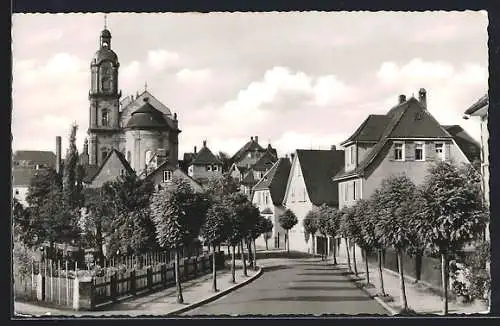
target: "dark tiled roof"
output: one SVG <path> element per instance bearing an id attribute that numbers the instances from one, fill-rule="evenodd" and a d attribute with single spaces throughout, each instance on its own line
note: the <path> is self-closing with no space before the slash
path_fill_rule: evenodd
<path id="1" fill-rule="evenodd" d="M 97 173 L 99 171 L 99 167 L 96 165 L 85 165 L 84 168 L 85 175 L 83 179 L 83 182 L 86 183 L 91 183 L 94 177 Z"/>
<path id="2" fill-rule="evenodd" d="M 452 138 L 450 134 L 442 127 L 439 124 L 434 118 L 416 99 L 412 97 L 407 101 L 392 108 L 387 115 L 387 123 L 379 141 L 353 171 L 345 172 L 343 167 L 335 177 L 335 179 L 360 175 L 374 160 L 391 138 Z"/>
<path id="3" fill-rule="evenodd" d="M 274 205 L 282 205 L 284 197 L 286 191 L 287 183 L 291 167 L 291 161 L 287 158 L 280 158 L 264 176 L 259 182 L 255 185 L 254 190 L 270 190 L 272 200 Z"/>
<path id="4" fill-rule="evenodd" d="M 245 185 L 252 186 L 256 184 L 258 180 L 257 181 L 254 177 L 254 174 L 252 169 L 249 169 L 245 176 L 243 178 L 241 182 L 241 183 Z"/>
<path id="5" fill-rule="evenodd" d="M 130 166 L 130 165 L 122 153 L 117 150 L 117 149 L 113 148 L 108 154 L 101 165 L 94 174 L 89 180 L 89 182 L 92 182 L 99 174 L 107 162 L 114 153 L 118 158 L 122 164 L 125 169 L 130 173 L 134 173 L 134 171 Z"/>
<path id="6" fill-rule="evenodd" d="M 338 205 L 338 185 L 331 180 L 344 165 L 344 150 L 297 150 L 297 158 L 300 164 L 303 176 L 309 197 L 312 203 L 316 205 L 320 205 L 324 203 L 332 205 Z"/>
<path id="7" fill-rule="evenodd" d="M 131 129 L 166 129 L 170 127 L 165 118 L 162 112 L 154 108 L 149 102 L 145 102 L 141 107 L 132 113 L 130 118 L 127 123 L 126 128 Z"/>
<path id="8" fill-rule="evenodd" d="M 261 152 L 265 149 L 259 145 L 255 140 L 248 141 L 236 154 L 235 153 L 231 159 L 234 163 L 240 161 L 247 152 L 250 151 L 252 152 L 256 150 Z"/>
<path id="9" fill-rule="evenodd" d="M 369 115 L 368 117 L 348 139 L 344 141 L 341 145 L 352 141 L 367 142 L 377 142 L 380 138 L 388 121 L 388 117 L 385 115 Z"/>
<path id="10" fill-rule="evenodd" d="M 14 153 L 13 158 L 14 161 L 29 161 L 35 164 L 44 164 L 50 167 L 55 167 L 56 161 L 56 156 L 53 152 L 49 151 L 41 151 L 23 150 L 19 150 Z"/>
<path id="11" fill-rule="evenodd" d="M 474 139 L 459 125 L 446 125 L 441 127 L 445 128 L 449 133 L 450 133 L 459 147 L 466 156 L 469 161 L 472 162 L 477 159 L 480 159 L 480 144 Z"/>
<path id="12" fill-rule="evenodd" d="M 31 181 L 37 170 L 30 168 L 17 167 L 12 169 L 12 185 L 13 187 L 18 186 L 29 186 Z"/>
<path id="13" fill-rule="evenodd" d="M 266 171 L 273 166 L 273 165 L 277 160 L 276 156 L 270 151 L 266 151 L 256 162 L 252 167 L 255 171 Z"/>
<path id="14" fill-rule="evenodd" d="M 165 170 L 169 170 L 178 175 L 190 180 L 194 183 L 199 187 L 198 191 L 203 191 L 204 189 L 202 184 L 197 180 L 188 175 L 188 174 L 181 169 L 177 167 L 172 164 L 167 160 L 161 164 L 153 171 L 149 173 L 146 177 L 146 179 L 151 180 L 151 178 L 161 171 Z"/>
<path id="15" fill-rule="evenodd" d="M 481 97 L 481 98 L 468 108 L 465 112 L 466 115 L 470 115 L 474 113 L 481 108 L 489 104 L 489 99 L 488 94 L 486 94 Z"/>
<path id="16" fill-rule="evenodd" d="M 208 147 L 205 146 L 204 145 L 196 155 L 194 159 L 191 163 L 192 164 L 200 165 L 211 164 L 218 164 L 222 165 L 222 163 L 211 151 Z"/>

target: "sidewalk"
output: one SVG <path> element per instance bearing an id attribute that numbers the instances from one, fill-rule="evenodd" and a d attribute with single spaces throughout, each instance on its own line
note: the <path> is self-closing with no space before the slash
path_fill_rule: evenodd
<path id="1" fill-rule="evenodd" d="M 142 296 L 129 299 L 107 307 L 105 311 L 76 311 L 41 307 L 33 304 L 21 302 L 15 302 L 14 305 L 15 316 L 23 317 L 48 316 L 90 316 L 94 317 L 105 316 L 146 316 L 165 315 L 170 314 L 174 315 L 179 311 L 189 308 L 194 307 L 211 299 L 222 295 L 249 282 L 261 274 L 261 270 L 255 271 L 252 269 L 248 269 L 248 277 L 244 277 L 242 269 L 237 266 L 236 273 L 236 284 L 230 283 L 231 277 L 231 271 L 227 268 L 217 272 L 217 287 L 219 291 L 215 293 L 211 291 L 212 285 L 212 275 L 211 273 L 189 281 L 182 283 L 182 291 L 184 300 L 184 304 L 180 304 L 176 303 L 176 287 L 174 286 L 157 292 Z"/>
<path id="2" fill-rule="evenodd" d="M 409 278 L 405 278 L 405 287 L 407 300 L 409 308 L 421 314 L 442 314 L 441 310 L 442 304 L 440 295 L 435 294 L 427 287 L 420 283 L 416 283 Z M 383 273 L 384 288 L 386 293 L 393 297 L 394 301 L 386 303 L 395 314 L 401 310 L 400 301 L 399 275 L 395 272 L 385 269 L 384 268 Z M 460 304 L 450 299 L 449 302 L 449 314 L 461 314 L 486 313 L 490 310 L 486 305 L 476 302 L 465 304 Z M 369 263 L 370 283 L 376 287 L 366 289 L 370 294 L 375 295 L 380 285 L 377 266 Z M 360 255 L 356 256 L 358 275 L 361 280 L 357 282 L 363 284 L 366 282 L 365 277 L 365 264 Z M 347 260 L 344 252 L 341 251 L 337 259 L 338 267 L 343 268 L 347 270 Z"/>

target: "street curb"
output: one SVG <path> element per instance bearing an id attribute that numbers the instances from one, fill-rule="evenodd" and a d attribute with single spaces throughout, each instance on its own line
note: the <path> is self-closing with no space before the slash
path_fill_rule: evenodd
<path id="1" fill-rule="evenodd" d="M 359 282 L 361 279 L 351 274 L 347 273 L 342 273 L 351 281 L 361 290 L 371 298 L 378 302 L 388 313 L 392 316 L 399 314 L 397 310 L 390 306 L 379 297 L 376 295 L 374 295 L 360 283 Z"/>
<path id="2" fill-rule="evenodd" d="M 168 316 L 177 315 L 188 311 L 196 308 L 212 301 L 214 301 L 239 288 L 253 281 L 262 275 L 263 271 L 263 268 L 259 267 L 259 271 L 254 275 L 246 280 L 231 287 L 225 290 L 219 292 L 208 298 L 199 301 L 189 305 L 164 314 L 164 316 Z"/>

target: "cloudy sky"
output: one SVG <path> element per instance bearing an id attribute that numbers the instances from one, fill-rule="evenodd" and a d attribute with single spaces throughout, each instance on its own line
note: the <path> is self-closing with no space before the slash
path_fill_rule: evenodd
<path id="1" fill-rule="evenodd" d="M 298 148 L 326 149 L 345 140 L 369 114 L 384 114 L 396 103 L 399 94 L 418 96 L 418 88 L 425 87 L 428 94 L 428 110 L 443 124 L 461 124 L 474 138 L 479 139 L 478 121 L 461 119 L 465 109 L 487 91 L 488 67 L 487 56 L 487 16 L 485 12 L 441 12 L 416 13 L 394 12 L 271 13 L 151 14 L 108 14 L 108 27 L 112 34 L 112 49 L 117 53 L 120 63 L 119 87 L 125 95 L 141 92 L 146 81 L 151 93 L 178 115 L 180 128 L 180 155 L 206 140 L 213 152 L 221 150 L 233 155 L 251 136 L 259 136 L 259 142 L 265 146 L 269 140 L 282 156 Z M 88 94 L 90 79 L 90 60 L 97 49 L 104 20 L 102 14 L 17 14 L 13 16 L 13 106 L 12 119 L 13 149 L 55 150 L 55 136 L 63 135 L 63 148 L 67 146 L 69 127 L 73 120 L 79 124 L 78 142 L 80 151 L 88 126 Z"/>

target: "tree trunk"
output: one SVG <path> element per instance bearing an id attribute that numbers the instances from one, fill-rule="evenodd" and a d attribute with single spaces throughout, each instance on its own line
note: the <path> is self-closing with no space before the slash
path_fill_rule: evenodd
<path id="1" fill-rule="evenodd" d="M 421 280 L 421 274 L 422 262 L 423 250 L 418 250 L 415 257 L 416 276 L 416 280 L 417 282 Z"/>
<path id="2" fill-rule="evenodd" d="M 289 230 L 286 230 L 286 240 L 285 238 L 286 242 L 287 252 L 289 255 L 290 250 L 289 245 Z"/>
<path id="3" fill-rule="evenodd" d="M 364 250 L 365 262 L 366 281 L 367 286 L 368 285 L 370 284 L 369 273 L 369 272 L 368 255 L 366 250 Z"/>
<path id="4" fill-rule="evenodd" d="M 337 247 L 337 241 L 334 237 L 333 242 L 333 264 L 336 265 L 337 265 L 336 255 Z"/>
<path id="5" fill-rule="evenodd" d="M 234 244 L 232 247 L 231 260 L 232 258 L 231 267 L 231 271 L 232 277 L 231 281 L 232 283 L 236 283 L 235 278 L 235 249 L 236 251 Z"/>
<path id="6" fill-rule="evenodd" d="M 256 256 L 257 256 L 256 249 L 256 241 L 257 240 L 253 239 L 253 264 L 254 270 L 257 270 L 257 263 L 256 265 L 257 261 Z"/>
<path id="7" fill-rule="evenodd" d="M 104 264 L 104 256 L 102 248 L 103 241 L 102 236 L 102 229 L 100 225 L 98 225 L 96 229 L 96 244 L 95 242 L 96 247 L 98 264 L 102 267 Z"/>
<path id="8" fill-rule="evenodd" d="M 268 248 L 268 238 L 266 235 L 265 240 L 266 250 L 270 250 Z"/>
<path id="9" fill-rule="evenodd" d="M 243 265 L 243 272 L 244 276 L 248 276 L 247 272 L 246 257 L 244 252 L 243 241 L 241 239 L 239 247 L 241 248 L 241 258 Z"/>
<path id="10" fill-rule="evenodd" d="M 352 246 L 353 250 L 353 261 L 354 273 L 357 278 L 358 275 L 357 265 L 356 258 L 356 244 L 354 241 Z"/>
<path id="11" fill-rule="evenodd" d="M 378 269 L 380 285 L 379 291 L 382 296 L 386 296 L 384 285 L 383 275 L 382 262 L 382 250 L 378 250 L 377 257 L 378 255 Z"/>
<path id="12" fill-rule="evenodd" d="M 179 267 L 180 261 L 179 252 L 179 248 L 176 248 L 175 253 L 175 276 L 177 291 L 177 303 L 181 304 L 184 302 L 182 292 L 180 276 L 180 265 Z"/>
<path id="13" fill-rule="evenodd" d="M 213 278 L 212 289 L 213 292 L 217 292 L 218 290 L 217 291 L 216 273 L 216 247 L 217 246 L 213 245 L 213 251 L 212 268 L 212 274 Z"/>
<path id="14" fill-rule="evenodd" d="M 448 315 L 448 273 L 449 275 L 448 266 L 448 258 L 446 253 L 441 253 L 441 261 L 442 283 L 442 288 L 443 292 L 442 297 L 442 310 L 444 315 Z"/>
<path id="15" fill-rule="evenodd" d="M 404 274 L 403 270 L 402 257 L 402 253 L 400 249 L 398 249 L 397 252 L 397 258 L 399 274 L 400 282 L 400 290 L 401 302 L 401 306 L 403 310 L 408 310 L 408 306 L 407 301 L 405 289 Z"/>
<path id="16" fill-rule="evenodd" d="M 349 239 L 345 238 L 346 251 L 347 255 L 347 260 L 348 268 L 349 272 L 353 272 L 352 271 L 350 260 L 350 253 L 348 240 Z"/>
<path id="17" fill-rule="evenodd" d="M 253 258 L 252 245 L 252 241 L 248 239 L 245 242 L 247 246 L 248 255 L 249 267 L 250 268 L 254 267 L 253 266 Z"/>

